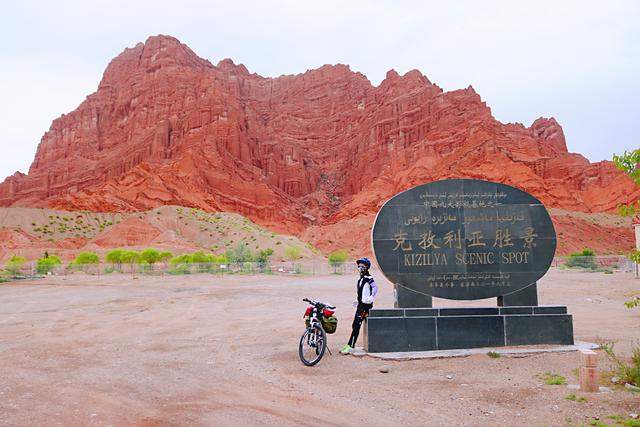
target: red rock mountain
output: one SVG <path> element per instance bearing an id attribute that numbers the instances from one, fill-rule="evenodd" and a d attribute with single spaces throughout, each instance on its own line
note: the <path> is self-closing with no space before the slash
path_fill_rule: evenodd
<path id="1" fill-rule="evenodd" d="M 529 127 L 498 122 L 473 88 L 445 92 L 415 69 L 401 76 L 391 69 L 380 86 L 374 87 L 363 74 L 352 72 L 347 65 L 325 66 L 293 76 L 264 78 L 227 59 L 213 65 L 170 36 L 156 36 L 123 51 L 108 66 L 96 92 L 88 96 L 76 110 L 53 121 L 50 129 L 42 138 L 27 176 L 18 172 L 0 184 L 0 206 L 44 206 L 72 210 L 113 211 L 144 210 L 167 204 L 190 206 L 211 211 L 236 211 L 274 229 L 304 235 L 324 249 L 337 247 L 366 248 L 372 216 L 386 199 L 399 191 L 424 182 L 447 177 L 473 177 L 508 183 L 534 194 L 548 206 L 570 211 L 609 212 L 621 203 L 640 197 L 640 190 L 609 162 L 591 163 L 579 154 L 568 153 L 562 128 L 554 119 L 538 119 Z"/>

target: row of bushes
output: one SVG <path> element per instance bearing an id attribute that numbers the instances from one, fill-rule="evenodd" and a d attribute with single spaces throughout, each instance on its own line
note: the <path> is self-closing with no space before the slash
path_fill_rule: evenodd
<path id="1" fill-rule="evenodd" d="M 121 270 L 123 265 L 139 264 L 150 267 L 159 262 L 168 262 L 175 269 L 187 271 L 184 266 L 192 264 L 237 264 L 256 263 L 261 267 L 267 266 L 274 250 L 270 248 L 253 252 L 246 243 L 240 243 L 236 247 L 218 255 L 201 251 L 174 256 L 171 252 L 150 248 L 139 251 L 123 249 L 115 249 L 108 252 L 105 257 L 105 261 L 113 265 L 115 270 Z M 68 267 L 74 269 L 82 269 L 92 265 L 99 264 L 101 260 L 98 254 L 91 252 L 81 252 L 69 263 Z M 44 257 L 36 260 L 36 269 L 38 274 L 46 274 L 62 264 L 61 260 L 58 256 L 45 253 Z M 7 275 L 14 276 L 19 275 L 28 259 L 13 255 L 4 266 L 4 270 Z M 292 259 L 300 258 L 300 250 L 295 247 L 286 255 Z"/>
<path id="2" fill-rule="evenodd" d="M 36 262 L 36 269 L 39 274 L 45 274 L 53 269 L 62 263 L 62 262 L 58 256 L 46 254 L 43 258 L 38 259 Z M 4 273 L 10 276 L 16 276 L 20 274 L 24 265 L 28 261 L 24 257 L 13 255 L 4 266 Z"/>
<path id="3" fill-rule="evenodd" d="M 565 265 L 568 267 L 573 268 L 577 267 L 582 268 L 595 270 L 599 267 L 596 262 L 595 253 L 592 249 L 586 248 L 581 251 L 572 253 L 568 257 Z"/>

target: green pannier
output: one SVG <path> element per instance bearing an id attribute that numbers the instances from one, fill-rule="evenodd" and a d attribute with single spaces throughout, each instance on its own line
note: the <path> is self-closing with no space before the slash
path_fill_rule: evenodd
<path id="1" fill-rule="evenodd" d="M 321 321 L 323 328 L 327 334 L 332 334 L 336 331 L 337 327 L 338 320 L 336 316 L 332 316 L 328 317 L 323 317 L 322 322 Z"/>

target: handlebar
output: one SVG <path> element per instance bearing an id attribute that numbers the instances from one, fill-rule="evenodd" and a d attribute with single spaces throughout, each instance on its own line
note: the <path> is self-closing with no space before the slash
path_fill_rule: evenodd
<path id="1" fill-rule="evenodd" d="M 330 309 L 335 309 L 336 307 L 331 305 L 315 301 L 304 298 L 303 301 L 315 306 L 319 306 Z"/>

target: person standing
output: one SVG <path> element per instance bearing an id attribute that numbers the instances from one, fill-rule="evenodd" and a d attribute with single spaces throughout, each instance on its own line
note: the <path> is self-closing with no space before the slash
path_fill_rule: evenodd
<path id="1" fill-rule="evenodd" d="M 359 258 L 356 262 L 360 275 L 357 282 L 357 301 L 356 310 L 352 326 L 352 332 L 348 342 L 340 351 L 343 354 L 348 354 L 355 346 L 363 320 L 368 316 L 369 310 L 373 307 L 373 303 L 378 291 L 377 286 L 369 271 L 372 262 L 367 258 Z"/>

